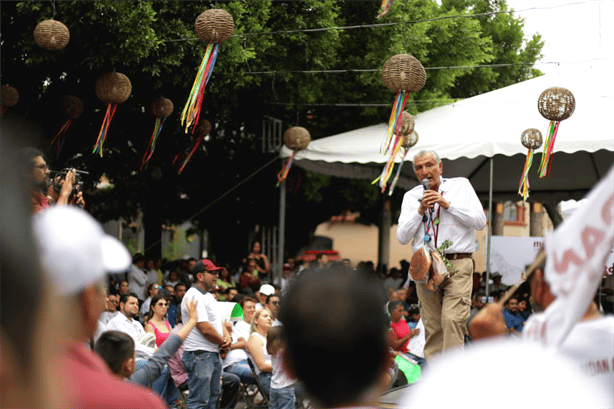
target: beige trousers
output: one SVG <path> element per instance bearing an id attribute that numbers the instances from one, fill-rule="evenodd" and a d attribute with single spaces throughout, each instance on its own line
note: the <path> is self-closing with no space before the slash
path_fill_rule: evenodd
<path id="1" fill-rule="evenodd" d="M 423 284 L 417 284 L 417 288 L 421 317 L 425 326 L 426 344 L 424 350 L 425 357 L 428 361 L 437 354 L 443 351 L 464 345 L 464 337 L 470 313 L 471 301 L 473 265 L 471 258 L 450 260 L 457 272 L 443 282 L 435 292 L 425 289 Z"/>

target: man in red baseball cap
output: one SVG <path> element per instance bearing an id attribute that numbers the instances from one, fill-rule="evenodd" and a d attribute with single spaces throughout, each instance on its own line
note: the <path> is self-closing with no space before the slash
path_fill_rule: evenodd
<path id="1" fill-rule="evenodd" d="M 203 259 L 195 264 L 192 269 L 194 283 L 184 296 L 181 305 L 181 315 L 186 326 L 188 318 L 187 301 L 197 300 L 198 324 L 190 333 L 184 343 L 183 364 L 188 376 L 188 386 L 190 391 L 187 402 L 189 408 L 216 408 L 221 388 L 220 381 L 222 370 L 220 355 L 220 351 L 224 352 L 230 350 L 231 338 L 223 325 L 220 313 L 216 305 L 216 301 L 211 293 L 216 287 L 220 267 L 216 267 L 209 259 Z"/>

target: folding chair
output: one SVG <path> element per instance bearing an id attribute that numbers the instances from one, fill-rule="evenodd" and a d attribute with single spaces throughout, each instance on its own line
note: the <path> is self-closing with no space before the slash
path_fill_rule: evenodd
<path id="1" fill-rule="evenodd" d="M 262 408 L 263 407 L 268 407 L 269 403 L 269 395 L 266 393 L 264 388 L 260 381 L 258 376 L 256 373 L 254 365 L 251 360 L 248 357 L 247 361 L 249 365 L 252 372 L 252 376 L 253 376 L 256 382 L 256 384 L 260 393 L 263 396 L 264 400 Z"/>

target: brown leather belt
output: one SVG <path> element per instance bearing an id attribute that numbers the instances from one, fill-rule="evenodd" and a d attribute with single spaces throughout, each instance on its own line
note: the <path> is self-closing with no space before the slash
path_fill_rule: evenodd
<path id="1" fill-rule="evenodd" d="M 472 253 L 449 253 L 444 255 L 449 260 L 454 260 L 461 259 L 470 258 L 472 257 Z"/>

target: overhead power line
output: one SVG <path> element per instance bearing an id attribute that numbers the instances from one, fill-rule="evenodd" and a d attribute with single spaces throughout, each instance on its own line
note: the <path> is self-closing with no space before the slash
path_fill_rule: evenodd
<path id="1" fill-rule="evenodd" d="M 488 16 L 500 14 L 507 14 L 516 13 L 534 10 L 548 9 L 552 9 L 587 3 L 591 0 L 587 0 L 554 6 L 534 7 L 518 10 L 503 10 L 490 12 L 471 14 L 444 16 L 426 19 L 374 24 L 332 27 L 325 27 L 304 29 L 272 31 L 268 32 L 250 33 L 235 34 L 230 37 L 243 38 L 267 35 L 289 34 L 296 33 L 306 33 L 348 30 L 354 29 L 377 28 L 390 27 L 400 25 L 414 24 L 441 20 L 467 18 L 471 18 Z M 191 37 L 187 38 L 171 39 L 163 40 L 168 42 L 201 41 L 196 37 Z"/>

